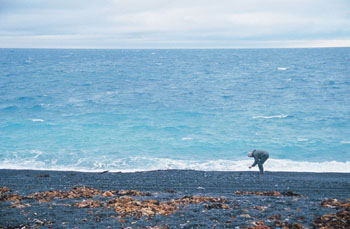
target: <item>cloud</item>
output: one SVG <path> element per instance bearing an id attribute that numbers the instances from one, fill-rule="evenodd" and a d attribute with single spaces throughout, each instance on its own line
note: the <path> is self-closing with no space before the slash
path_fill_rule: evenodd
<path id="1" fill-rule="evenodd" d="M 34 41 L 39 38 L 41 44 L 50 47 L 101 47 L 105 48 L 136 47 L 189 47 L 193 46 L 212 47 L 228 47 L 239 46 L 242 42 L 261 45 L 279 41 L 281 43 L 293 40 L 297 41 L 326 40 L 330 43 L 341 40 L 345 41 L 350 40 L 350 3 L 346 0 L 336 0 L 332 1 L 322 0 L 286 0 L 282 1 L 278 0 L 247 0 L 237 1 L 221 0 L 217 1 L 201 0 L 186 1 L 182 0 L 175 1 L 159 0 L 106 0 L 102 1 L 60 0 L 0 0 L 0 47 L 14 47 L 20 46 L 20 41 L 27 40 L 22 45 L 37 47 L 41 45 Z"/>

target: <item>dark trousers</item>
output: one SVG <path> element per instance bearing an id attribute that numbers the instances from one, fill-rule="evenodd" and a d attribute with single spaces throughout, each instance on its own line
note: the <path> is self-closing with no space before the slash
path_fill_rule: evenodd
<path id="1" fill-rule="evenodd" d="M 262 156 L 258 162 L 258 166 L 261 174 L 265 173 L 264 172 L 263 163 L 270 157 L 267 155 L 263 155 L 265 156 Z"/>

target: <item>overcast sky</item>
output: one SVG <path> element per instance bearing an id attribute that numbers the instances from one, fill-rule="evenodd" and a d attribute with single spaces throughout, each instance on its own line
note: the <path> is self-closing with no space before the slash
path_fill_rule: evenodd
<path id="1" fill-rule="evenodd" d="M 260 47 L 305 47 L 350 46 L 350 0 L 200 0 L 64 0 L 0 0 L 0 47 L 5 48 L 11 47 L 40 48 L 237 48 Z"/>

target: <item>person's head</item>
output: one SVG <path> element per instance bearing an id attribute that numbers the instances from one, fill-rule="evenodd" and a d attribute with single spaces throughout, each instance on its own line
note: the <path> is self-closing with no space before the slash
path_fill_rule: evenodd
<path id="1" fill-rule="evenodd" d="M 253 153 L 252 152 L 248 152 L 248 157 L 253 157 Z"/>

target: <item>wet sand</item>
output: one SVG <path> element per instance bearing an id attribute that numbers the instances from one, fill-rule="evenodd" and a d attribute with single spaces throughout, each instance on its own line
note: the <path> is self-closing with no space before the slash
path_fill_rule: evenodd
<path id="1" fill-rule="evenodd" d="M 260 177 L 257 172 L 210 172 L 186 170 L 168 170 L 127 173 L 94 173 L 24 170 L 0 170 L 0 228 L 33 228 L 37 227 L 52 228 L 209 228 L 301 228 L 321 227 L 322 223 L 330 223 L 337 220 L 343 225 L 350 225 L 349 216 L 350 181 L 350 173 L 304 173 L 268 172 Z"/>

